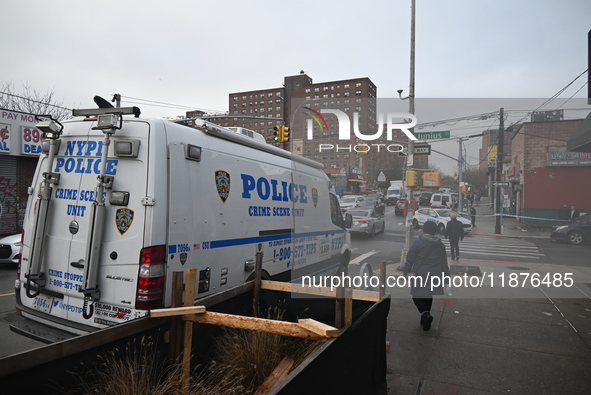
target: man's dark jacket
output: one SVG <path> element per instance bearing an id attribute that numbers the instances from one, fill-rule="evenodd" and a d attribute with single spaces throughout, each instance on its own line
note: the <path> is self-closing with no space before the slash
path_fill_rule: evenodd
<path id="1" fill-rule="evenodd" d="M 464 236 L 464 227 L 462 223 L 456 218 L 457 219 L 451 219 L 448 223 L 446 229 L 446 238 L 458 240 L 459 239 L 463 240 Z"/>
<path id="2" fill-rule="evenodd" d="M 414 272 L 414 276 L 420 277 L 422 281 L 409 280 L 413 297 L 424 298 L 432 297 L 432 295 L 444 295 L 443 283 L 447 283 L 450 275 L 445 246 L 439 237 L 427 234 L 423 234 L 414 242 L 408 252 L 404 268 L 403 275 L 408 275 Z M 432 280 L 431 277 L 438 277 L 438 280 Z"/>
<path id="3" fill-rule="evenodd" d="M 562 205 L 558 210 L 558 215 L 559 219 L 564 220 L 569 220 L 570 218 L 570 209 L 566 206 L 568 205 Z"/>

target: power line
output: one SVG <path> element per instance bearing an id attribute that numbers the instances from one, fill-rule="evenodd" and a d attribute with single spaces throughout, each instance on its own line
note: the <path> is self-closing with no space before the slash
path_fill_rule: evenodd
<path id="1" fill-rule="evenodd" d="M 561 94 L 569 87 L 578 79 L 586 73 L 588 72 L 588 69 L 584 71 L 576 77 L 569 83 L 563 88 L 560 90 L 554 95 L 543 103 L 529 114 L 526 114 L 524 117 L 510 125 L 509 126 L 509 127 L 517 124 L 521 122 L 528 117 L 531 113 L 535 112 L 558 97 Z"/>
<path id="2" fill-rule="evenodd" d="M 162 102 L 151 100 L 132 97 L 126 96 L 121 95 L 121 98 L 124 98 L 143 102 L 144 103 L 131 102 L 126 100 L 127 103 L 147 105 L 166 108 L 171 108 L 191 110 L 198 110 L 206 112 L 221 113 L 225 113 L 228 111 L 223 111 L 208 109 L 206 109 L 190 106 Z"/>
<path id="3" fill-rule="evenodd" d="M 71 109 L 72 108 L 67 108 L 57 105 L 46 102 L 39 101 L 29 98 L 21 96 L 6 92 L 0 92 L 0 94 L 9 96 L 28 101 L 29 102 L 40 104 L 44 105 L 61 109 L 70 111 Z"/>

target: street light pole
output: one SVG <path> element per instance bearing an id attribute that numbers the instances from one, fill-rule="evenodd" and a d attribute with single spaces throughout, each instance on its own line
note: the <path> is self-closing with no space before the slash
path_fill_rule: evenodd
<path id="1" fill-rule="evenodd" d="M 414 115 L 415 111 L 415 14 L 416 4 L 415 0 L 411 0 L 411 33 L 410 56 L 410 82 L 408 100 L 409 98 L 409 113 Z M 409 199 L 409 209 L 407 210 L 406 227 L 405 248 L 402 252 L 401 261 L 401 267 L 404 266 L 405 261 L 412 242 L 412 226 L 413 212 L 412 208 L 413 194 L 411 188 L 406 187 L 406 191 L 407 199 Z M 404 168 L 406 169 L 409 165 L 412 166 L 414 158 L 414 140 L 409 139 L 408 144 L 407 159 Z M 400 97 L 402 90 L 398 90 Z M 405 181 L 405 187 L 407 182 Z"/>

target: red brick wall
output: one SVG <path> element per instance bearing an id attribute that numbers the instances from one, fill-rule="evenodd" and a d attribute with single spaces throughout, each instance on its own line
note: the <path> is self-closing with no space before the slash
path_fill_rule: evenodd
<path id="1" fill-rule="evenodd" d="M 591 208 L 591 167 L 540 167 L 524 173 L 525 177 L 525 208 L 532 209 L 557 209 L 565 203 L 574 204 L 576 208 L 590 210 Z"/>
<path id="2" fill-rule="evenodd" d="M 556 209 L 567 202 L 581 209 L 591 209 L 591 167 L 547 167 L 548 153 L 550 147 L 557 147 L 566 146 L 567 141 L 583 120 L 530 123 L 524 124 L 513 140 L 513 164 L 516 159 L 521 163 L 522 172 L 521 179 L 524 190 L 524 209 Z"/>

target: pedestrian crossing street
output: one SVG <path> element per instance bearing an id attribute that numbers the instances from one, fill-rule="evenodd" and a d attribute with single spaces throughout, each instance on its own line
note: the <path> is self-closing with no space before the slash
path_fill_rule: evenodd
<path id="1" fill-rule="evenodd" d="M 459 246 L 460 258 L 465 258 L 489 260 L 510 261 L 525 260 L 538 261 L 545 256 L 532 241 L 516 238 L 512 238 L 501 236 L 496 236 L 475 234 L 464 236 L 464 240 L 459 242 Z M 449 240 L 442 238 L 449 256 L 451 250 L 449 244 Z"/>

